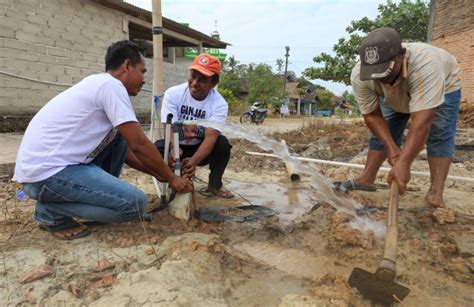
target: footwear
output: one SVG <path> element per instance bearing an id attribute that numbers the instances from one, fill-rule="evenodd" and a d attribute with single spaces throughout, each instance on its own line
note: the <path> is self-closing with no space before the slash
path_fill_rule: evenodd
<path id="1" fill-rule="evenodd" d="M 340 182 L 333 182 L 334 185 L 336 190 L 345 193 L 352 190 L 356 190 L 369 191 L 373 192 L 377 190 L 377 188 L 373 185 L 368 185 L 356 184 L 353 179 L 349 180 Z"/>
<path id="2" fill-rule="evenodd" d="M 91 233 L 87 226 L 79 223 L 73 220 L 57 225 L 51 225 L 39 224 L 39 228 L 48 232 L 58 239 L 63 240 L 72 240 L 83 237 L 87 236 Z"/>
<path id="3" fill-rule="evenodd" d="M 221 189 L 216 189 L 208 187 L 201 190 L 199 192 L 201 195 L 209 197 L 213 196 L 217 196 L 223 198 L 233 198 L 234 196 L 234 194 L 228 190 L 223 187 L 219 188 Z"/>

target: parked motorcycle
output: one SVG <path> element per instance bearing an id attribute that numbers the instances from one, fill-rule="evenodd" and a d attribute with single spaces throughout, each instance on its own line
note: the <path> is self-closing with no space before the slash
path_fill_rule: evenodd
<path id="1" fill-rule="evenodd" d="M 247 124 L 254 123 L 258 125 L 263 123 L 267 115 L 267 109 L 263 108 L 260 108 L 260 104 L 259 102 L 255 102 L 252 106 L 243 113 L 240 118 L 240 123 L 245 124 Z"/>

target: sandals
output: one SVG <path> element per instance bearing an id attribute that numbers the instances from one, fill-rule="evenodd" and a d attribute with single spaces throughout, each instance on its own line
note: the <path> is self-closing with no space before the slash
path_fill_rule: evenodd
<path id="1" fill-rule="evenodd" d="M 199 191 L 200 194 L 207 197 L 216 196 L 222 198 L 233 198 L 234 196 L 234 194 L 230 191 L 222 187 L 220 189 L 216 189 L 208 187 L 209 188 L 205 188 Z"/>
<path id="2" fill-rule="evenodd" d="M 368 191 L 373 192 L 377 190 L 377 188 L 373 185 L 368 185 L 356 184 L 353 179 L 345 181 L 339 182 L 333 182 L 336 191 L 339 191 L 345 193 L 349 191 L 356 190 Z"/>
<path id="3" fill-rule="evenodd" d="M 52 234 L 56 238 L 62 240 L 72 240 L 80 238 L 87 236 L 91 233 L 87 226 L 79 223 L 73 220 L 71 220 L 62 224 L 56 225 L 51 225 L 39 224 L 39 228 L 43 230 L 47 231 Z"/>

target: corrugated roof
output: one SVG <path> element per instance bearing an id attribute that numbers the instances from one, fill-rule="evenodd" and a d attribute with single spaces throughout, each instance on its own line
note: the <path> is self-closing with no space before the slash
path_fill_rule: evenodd
<path id="1" fill-rule="evenodd" d="M 219 40 L 212 37 L 194 29 L 189 27 L 183 26 L 182 24 L 162 16 L 162 25 L 164 29 L 171 30 L 180 34 L 188 36 L 199 40 L 203 42 L 203 47 L 224 49 L 230 44 Z M 121 0 L 92 0 L 110 8 L 121 11 L 134 17 L 139 18 L 148 22 L 152 23 L 152 16 L 151 12 L 142 8 L 136 6 L 132 4 L 124 2 Z"/>

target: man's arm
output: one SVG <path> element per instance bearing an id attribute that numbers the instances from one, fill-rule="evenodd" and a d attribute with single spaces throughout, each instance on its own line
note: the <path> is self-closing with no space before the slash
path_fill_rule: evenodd
<path id="1" fill-rule="evenodd" d="M 210 128 L 205 128 L 205 136 L 203 141 L 193 156 L 189 158 L 183 159 L 183 164 L 184 176 L 187 178 L 191 178 L 194 174 L 195 169 L 199 164 L 203 160 L 211 153 L 220 134 L 220 132 L 214 129 Z"/>
<path id="2" fill-rule="evenodd" d="M 140 161 L 135 155 L 132 150 L 128 147 L 125 163 L 129 166 L 135 169 L 153 176 L 153 174 L 146 168 L 142 165 Z M 163 180 L 163 178 L 158 178 L 159 180 Z"/>
<path id="3" fill-rule="evenodd" d="M 404 193 L 407 183 L 411 180 L 410 169 L 412 163 L 425 144 L 428 137 L 429 131 L 436 112 L 436 108 L 429 109 L 411 113 L 411 125 L 399 158 L 395 165 L 392 168 L 389 174 L 388 180 L 391 184 L 392 180 L 396 181 L 402 194 Z"/>
<path id="4" fill-rule="evenodd" d="M 187 189 L 187 180 L 175 175 L 171 170 L 164 162 L 159 152 L 156 148 L 146 136 L 137 122 L 127 122 L 118 126 L 118 130 L 127 142 L 129 149 L 134 155 L 127 156 L 127 160 L 136 166 L 143 169 L 148 173 L 158 179 L 168 181 L 177 191 L 182 191 Z"/>
<path id="5" fill-rule="evenodd" d="M 400 152 L 400 148 L 396 144 L 393 139 L 390 132 L 388 125 L 381 112 L 380 107 L 377 107 L 374 111 L 363 115 L 366 124 L 372 133 L 376 135 L 378 139 L 385 147 L 387 151 L 388 159 L 390 164 L 393 165 L 395 161 L 399 156 Z"/>
<path id="6" fill-rule="evenodd" d="M 211 153 L 220 134 L 221 133 L 217 130 L 210 128 L 205 128 L 205 134 L 204 139 L 195 153 L 190 159 L 192 160 L 193 164 L 197 165 L 202 161 Z"/>

